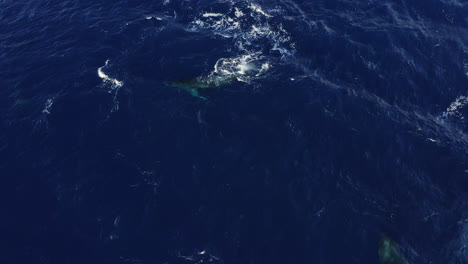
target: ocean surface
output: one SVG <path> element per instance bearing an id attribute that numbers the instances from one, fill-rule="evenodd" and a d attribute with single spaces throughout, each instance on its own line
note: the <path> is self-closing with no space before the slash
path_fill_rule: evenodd
<path id="1" fill-rule="evenodd" d="M 140 264 L 207 263 L 265 264 L 282 263 L 379 263 L 379 241 L 387 237 L 397 245 L 404 263 L 468 263 L 468 2 L 464 0 L 103 0 L 0 0 L 0 263 L 136 263 Z"/>

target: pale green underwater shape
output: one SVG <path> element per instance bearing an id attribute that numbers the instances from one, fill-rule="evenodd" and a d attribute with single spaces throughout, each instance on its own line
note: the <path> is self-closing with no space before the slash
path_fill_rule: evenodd
<path id="1" fill-rule="evenodd" d="M 22 106 L 27 105 L 31 103 L 31 100 L 29 99 L 17 99 L 14 104 L 16 106 Z"/>
<path id="2" fill-rule="evenodd" d="M 400 246 L 388 236 L 384 234 L 381 239 L 379 243 L 379 252 L 378 250 L 380 262 L 382 264 L 408 264 L 408 263 L 402 254 L 400 248 Z"/>
<path id="3" fill-rule="evenodd" d="M 172 81 L 165 82 L 165 85 L 169 87 L 173 87 L 182 89 L 190 93 L 192 96 L 200 98 L 207 101 L 207 98 L 200 95 L 200 91 L 208 89 L 211 89 L 228 85 L 232 84 L 233 82 L 237 80 L 237 76 L 215 76 L 211 75 L 206 77 L 200 77 L 187 79 L 183 79 Z"/>

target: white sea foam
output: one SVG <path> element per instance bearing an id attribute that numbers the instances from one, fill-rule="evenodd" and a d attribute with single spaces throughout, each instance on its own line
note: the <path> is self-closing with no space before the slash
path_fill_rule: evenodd
<path id="1" fill-rule="evenodd" d="M 248 82 L 261 77 L 270 70 L 275 61 L 294 54 L 295 50 L 289 34 L 280 23 L 276 23 L 270 19 L 274 16 L 266 12 L 257 4 L 250 3 L 247 1 L 241 1 L 237 2 L 232 2 L 231 8 L 225 13 L 203 12 L 193 20 L 189 28 L 193 32 L 197 32 L 203 30 L 210 30 L 215 35 L 225 38 L 232 38 L 234 45 L 228 49 L 236 54 L 229 58 L 220 58 L 216 63 L 213 71 L 205 76 L 212 81 L 223 80 L 235 78 L 239 81 Z M 276 51 L 276 53 L 270 53 L 270 51 Z"/>
<path id="2" fill-rule="evenodd" d="M 261 55 L 258 51 L 257 53 L 246 54 L 231 58 L 222 58 L 217 61 L 214 67 L 214 71 L 208 76 L 225 76 L 223 78 L 235 78 L 239 81 L 248 82 L 255 77 L 259 77 L 266 71 L 270 68 L 270 66 L 265 57 Z"/>
<path id="3" fill-rule="evenodd" d="M 468 97 L 466 96 L 458 96 L 455 101 L 450 104 L 450 105 L 442 115 L 444 117 L 450 117 L 448 116 L 456 117 L 460 119 L 464 119 L 464 117 L 460 111 L 463 108 L 468 105 Z"/>
<path id="4" fill-rule="evenodd" d="M 261 14 L 266 17 L 271 18 L 272 16 L 263 11 L 259 5 L 254 5 L 256 4 L 251 3 L 249 7 L 252 10 L 260 14 Z"/>
<path id="5" fill-rule="evenodd" d="M 203 13 L 191 23 L 190 30 L 196 32 L 201 29 L 210 30 L 216 35 L 234 38 L 236 48 L 241 51 L 249 51 L 262 49 L 262 46 L 258 46 L 255 42 L 264 39 L 277 47 L 288 49 L 292 47 L 286 43 L 290 41 L 289 33 L 284 30 L 281 24 L 272 23 L 268 21 L 272 16 L 264 12 L 259 5 L 252 4 L 248 5 L 243 1 L 241 2 L 224 14 L 207 12 Z M 246 17 L 246 13 L 250 15 Z"/>
<path id="6" fill-rule="evenodd" d="M 153 16 L 146 16 L 145 18 L 148 20 L 155 19 L 160 21 L 163 20 L 161 17 Z"/>
<path id="7" fill-rule="evenodd" d="M 224 37 L 234 37 L 236 33 L 240 30 L 240 24 L 238 21 L 234 21 L 232 18 L 224 16 L 216 17 L 210 16 L 212 17 L 203 17 L 205 18 L 209 18 L 209 20 L 203 20 L 199 19 L 194 21 L 191 28 L 192 31 L 196 31 L 201 28 L 204 29 L 209 29 L 213 30 L 213 33 Z"/>
<path id="8" fill-rule="evenodd" d="M 54 102 L 55 97 L 51 97 L 53 98 L 48 99 L 45 104 L 45 108 L 43 109 L 42 113 L 49 114 L 51 113 L 51 108 Z"/>
<path id="9" fill-rule="evenodd" d="M 107 60 L 104 66 L 98 68 L 98 76 L 105 82 L 111 83 L 117 87 L 119 87 L 123 86 L 123 82 L 118 80 L 114 78 L 109 77 L 108 75 L 104 73 L 102 69 L 108 66 L 109 60 Z"/>
<path id="10" fill-rule="evenodd" d="M 257 77 L 261 75 L 264 72 L 268 71 L 270 69 L 270 65 L 267 61 L 266 63 L 263 63 L 259 71 L 256 75 Z"/>
<path id="11" fill-rule="evenodd" d="M 201 16 L 206 17 L 219 17 L 223 16 L 223 14 L 217 13 L 205 13 Z"/>
<path id="12" fill-rule="evenodd" d="M 114 103 L 113 107 L 111 111 L 113 112 L 118 110 L 119 108 L 119 103 L 117 99 L 117 96 L 120 89 L 124 84 L 123 82 L 109 76 L 105 73 L 104 73 L 103 69 L 107 67 L 109 63 L 109 60 L 106 60 L 105 65 L 101 67 L 98 68 L 98 76 L 102 79 L 104 84 L 110 84 L 110 90 L 107 91 L 111 94 L 112 94 L 113 98 L 113 103 Z"/>
<path id="13" fill-rule="evenodd" d="M 235 10 L 235 15 L 238 19 L 239 18 L 245 15 L 240 9 L 236 7 Z"/>

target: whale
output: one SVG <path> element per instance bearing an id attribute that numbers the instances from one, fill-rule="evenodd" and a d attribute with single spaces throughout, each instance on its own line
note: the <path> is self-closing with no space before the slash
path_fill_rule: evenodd
<path id="1" fill-rule="evenodd" d="M 206 100 L 207 98 L 200 95 L 200 92 L 203 90 L 211 89 L 229 85 L 238 80 L 237 75 L 208 75 L 210 76 L 202 77 L 190 78 L 167 81 L 163 84 L 168 87 L 179 88 L 184 90 L 191 94 L 192 96 L 200 98 Z"/>
<path id="2" fill-rule="evenodd" d="M 193 96 L 206 100 L 207 99 L 199 94 L 205 90 L 221 87 L 233 84 L 235 82 L 243 82 L 248 83 L 269 69 L 269 64 L 265 60 L 262 64 L 260 60 L 264 59 L 257 54 L 247 54 L 239 57 L 231 58 L 222 58 L 217 61 L 212 72 L 211 73 L 193 78 L 178 79 L 164 82 L 165 86 L 179 88 L 185 90 Z"/>

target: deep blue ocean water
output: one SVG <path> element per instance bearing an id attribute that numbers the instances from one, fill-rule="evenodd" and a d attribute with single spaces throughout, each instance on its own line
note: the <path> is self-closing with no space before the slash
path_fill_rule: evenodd
<path id="1" fill-rule="evenodd" d="M 306 0 L 158 0 L 71 1 L 67 0 L 1 0 L 0 5 L 0 209 L 0 263 L 265 263 L 379 263 L 379 241 L 385 234 L 393 239 L 408 263 L 468 263 L 468 2 L 461 0 Z M 183 89 L 166 84 L 191 79 L 192 83 L 214 80 L 228 83 L 212 89 L 200 89 L 198 98 Z"/>

